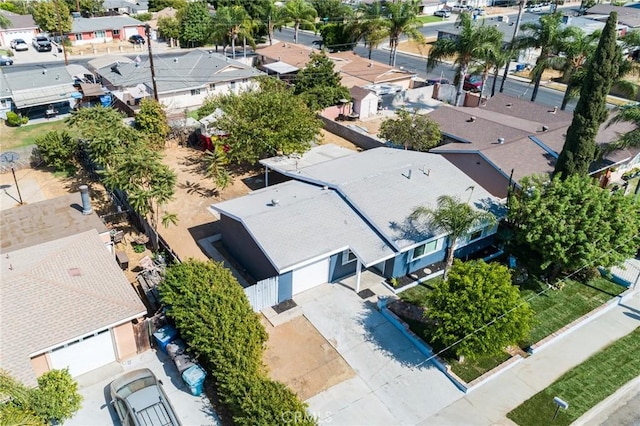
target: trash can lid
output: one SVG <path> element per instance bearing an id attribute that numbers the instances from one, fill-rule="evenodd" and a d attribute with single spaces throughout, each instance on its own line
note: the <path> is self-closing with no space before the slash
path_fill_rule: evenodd
<path id="1" fill-rule="evenodd" d="M 161 328 L 160 328 L 154 333 L 153 334 L 159 338 L 168 337 L 173 337 L 177 335 L 177 331 L 173 326 L 169 325 L 168 325 Z"/>
<path id="2" fill-rule="evenodd" d="M 191 386 L 196 385 L 202 382 L 206 376 L 206 372 L 198 365 L 193 365 L 187 369 L 182 373 L 182 377 L 185 382 L 186 383 Z"/>

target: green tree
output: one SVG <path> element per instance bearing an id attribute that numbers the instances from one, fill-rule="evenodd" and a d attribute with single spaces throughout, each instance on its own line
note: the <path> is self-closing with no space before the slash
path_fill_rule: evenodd
<path id="1" fill-rule="evenodd" d="M 31 391 L 31 406 L 37 416 L 48 423 L 53 422 L 62 423 L 73 416 L 81 407 L 82 396 L 78 392 L 78 386 L 69 373 L 68 369 L 61 370 L 52 370 L 44 374 L 38 378 L 38 388 Z"/>
<path id="2" fill-rule="evenodd" d="M 156 12 L 166 8 L 170 7 L 177 10 L 181 10 L 187 7 L 187 0 L 150 0 L 149 3 L 149 12 Z"/>
<path id="3" fill-rule="evenodd" d="M 202 1 L 189 2 L 185 8 L 179 11 L 178 18 L 180 21 L 180 43 L 185 47 L 195 47 L 202 46 L 210 36 L 210 32 L 212 19 L 210 15 L 206 2 Z"/>
<path id="4" fill-rule="evenodd" d="M 516 21 L 514 25 L 514 30 L 509 44 L 506 51 L 510 53 L 505 59 L 503 76 L 501 81 L 500 90 L 501 94 L 504 90 L 504 84 L 508 76 L 511 61 L 516 55 L 513 54 L 517 52 L 517 40 L 519 35 L 522 19 L 528 0 L 520 0 L 518 3 L 518 13 L 516 17 Z M 495 80 L 492 86 L 492 97 L 495 92 L 495 85 L 496 87 Z M 497 70 L 494 77 L 497 78 Z"/>
<path id="5" fill-rule="evenodd" d="M 325 22 L 343 22 L 345 18 L 351 17 L 350 16 L 352 9 L 340 0 L 311 0 L 311 5 L 316 11 L 319 18 Z"/>
<path id="6" fill-rule="evenodd" d="M 231 45 L 232 52 L 232 56 L 235 60 L 236 52 L 236 40 L 242 40 L 247 42 L 255 49 L 256 44 L 253 36 L 253 32 L 256 27 L 256 23 L 242 6 L 232 6 L 228 7 L 223 7 L 219 8 L 213 18 L 213 27 L 214 37 L 218 38 Z"/>
<path id="7" fill-rule="evenodd" d="M 603 151 L 608 152 L 618 149 L 621 149 L 629 147 L 633 147 L 635 148 L 640 146 L 640 105 L 636 103 L 629 104 L 618 107 L 616 114 L 612 119 L 611 124 L 623 121 L 626 122 L 630 122 L 636 124 L 636 128 L 622 135 L 618 141 L 605 147 Z"/>
<path id="8" fill-rule="evenodd" d="M 264 19 L 266 20 L 267 24 L 267 33 L 270 46 L 273 44 L 274 33 L 276 29 L 281 30 L 284 25 L 286 25 L 288 18 L 286 9 L 278 2 L 275 0 L 270 0 L 266 10 Z"/>
<path id="9" fill-rule="evenodd" d="M 480 92 L 480 98 L 483 98 L 489 74 L 493 68 L 495 73 L 497 69 L 505 59 L 502 36 L 502 34 L 495 26 L 482 26 L 477 30 L 478 44 L 477 49 L 472 56 L 473 72 L 481 74 L 482 84 Z M 458 78 L 462 81 L 464 88 L 464 79 L 459 74 Z M 460 80 L 457 84 L 459 88 Z"/>
<path id="10" fill-rule="evenodd" d="M 618 77 L 621 58 L 621 49 L 617 42 L 617 12 L 611 12 L 601 36 L 598 46 L 593 59 L 589 64 L 578 102 L 574 114 L 572 123 L 567 132 L 565 143 L 556 163 L 554 173 L 566 178 L 571 174 L 587 175 L 591 164 L 596 156 L 596 149 L 595 139 L 600 126 L 607 118 L 606 99 L 612 84 Z"/>
<path id="11" fill-rule="evenodd" d="M 502 47 L 502 35 L 494 26 L 475 25 L 469 13 L 462 12 L 457 20 L 457 24 L 461 30 L 456 38 L 443 38 L 436 41 L 433 45 L 427 61 L 427 70 L 433 70 L 442 60 L 455 55 L 457 89 L 455 105 L 459 105 L 464 100 L 464 78 L 469 72 L 470 67 L 475 64 L 484 63 L 483 72 L 491 68 L 491 56 L 497 56 Z"/>
<path id="12" fill-rule="evenodd" d="M 320 110 L 332 105 L 336 105 L 342 98 L 351 99 L 349 90 L 340 83 L 341 77 L 339 73 L 334 71 L 334 63 L 323 53 L 312 53 L 309 63 L 296 76 L 294 93 L 302 97 L 309 108 L 313 110 Z"/>
<path id="13" fill-rule="evenodd" d="M 145 135 L 146 135 L 151 147 L 161 151 L 165 146 L 166 138 L 170 131 L 170 129 L 164 108 L 159 102 L 151 98 L 145 98 L 140 104 L 140 108 L 135 117 L 135 128 Z"/>
<path id="14" fill-rule="evenodd" d="M 10 28 L 12 24 L 10 20 L 5 16 L 1 14 L 0 15 L 0 28 L 5 29 Z M 0 4 L 0 5 L 5 4 L 4 2 Z"/>
<path id="15" fill-rule="evenodd" d="M 21 15 L 27 14 L 26 6 L 26 2 L 10 1 L 5 1 L 0 3 L 0 9 L 4 10 Z M 2 15 L 0 18 L 0 28 L 8 28 L 11 23 L 9 19 Z M 3 25 L 4 22 L 6 26 Z"/>
<path id="16" fill-rule="evenodd" d="M 312 30 L 315 30 L 315 21 L 317 17 L 317 13 L 313 6 L 305 0 L 288 0 L 284 5 L 288 19 L 287 23 L 293 23 L 294 27 L 294 35 L 293 42 L 298 43 L 298 33 L 300 28 Z"/>
<path id="17" fill-rule="evenodd" d="M 353 30 L 353 26 L 349 23 L 337 22 L 339 23 L 331 23 L 325 24 L 320 27 L 319 32 L 322 38 L 322 46 L 332 52 L 345 51 L 352 50 L 356 44 L 356 34 Z"/>
<path id="18" fill-rule="evenodd" d="M 516 231 L 516 241 L 527 245 L 542 258 L 541 267 L 548 270 L 548 275 L 554 279 L 561 270 L 573 271 L 586 266 L 599 266 L 610 267 L 634 256 L 640 243 L 638 232 L 640 228 L 640 206 L 630 197 L 626 197 L 620 193 L 612 193 L 595 185 L 589 177 L 570 174 L 564 181 L 557 176 L 550 182 L 544 177 L 526 177 L 521 180 L 522 191 L 512 192 L 509 196 L 509 220 L 514 224 Z"/>
<path id="19" fill-rule="evenodd" d="M 171 47 L 176 46 L 176 43 L 180 36 L 180 28 L 181 30 L 180 21 L 175 17 L 160 17 L 158 20 L 158 31 L 161 37 L 168 40 Z"/>
<path id="20" fill-rule="evenodd" d="M 600 38 L 601 32 L 597 31 L 587 35 L 582 29 L 576 28 L 575 33 L 571 36 L 562 41 L 561 49 L 562 55 L 555 57 L 556 61 L 563 71 L 562 82 L 567 84 L 560 109 L 565 110 L 569 101 L 574 95 L 576 91 L 576 84 L 581 84 L 575 77 L 576 73 L 579 73 L 587 63 L 588 60 L 596 50 L 597 42 Z"/>
<path id="21" fill-rule="evenodd" d="M 532 103 L 536 100 L 542 76 L 545 70 L 551 67 L 553 58 L 558 54 L 565 39 L 571 36 L 575 31 L 576 27 L 569 26 L 563 29 L 562 26 L 562 14 L 558 13 L 548 15 L 544 15 L 537 21 L 533 21 L 527 22 L 522 25 L 522 34 L 518 39 L 515 46 L 519 49 L 533 48 L 540 49 L 540 54 L 537 59 L 532 74 L 534 85 L 531 99 Z"/>
<path id="22" fill-rule="evenodd" d="M 415 112 L 411 113 L 405 109 L 400 109 L 396 111 L 397 119 L 391 118 L 384 120 L 380 127 L 379 136 L 384 139 L 398 145 L 403 145 L 405 149 L 409 149 L 425 152 L 439 144 L 442 138 L 438 124 L 426 115 L 420 115 Z"/>
<path id="23" fill-rule="evenodd" d="M 67 7 L 71 10 L 86 14 L 93 16 L 104 10 L 103 4 L 103 0 L 66 0 Z"/>
<path id="24" fill-rule="evenodd" d="M 15 425 L 24 426 L 45 426 L 48 424 L 35 415 L 32 411 L 27 410 L 10 403 L 0 404 L 0 425 L 4 425 L 11 426 Z"/>
<path id="25" fill-rule="evenodd" d="M 474 357 L 484 355 L 496 354 L 504 351 L 507 346 L 516 344 L 526 338 L 530 330 L 533 314 L 531 307 L 521 297 L 517 287 L 512 284 L 510 273 L 507 267 L 497 263 L 486 263 L 482 260 L 465 262 L 455 260 L 446 280 L 438 281 L 427 295 L 429 308 L 425 315 L 435 323 L 433 338 L 444 347 L 453 346 L 452 350 L 460 357 Z"/>
<path id="26" fill-rule="evenodd" d="M 448 243 L 445 261 L 444 278 L 446 279 L 448 271 L 453 264 L 456 247 L 460 238 L 464 236 L 474 228 L 495 225 L 496 219 L 494 215 L 489 212 L 477 210 L 467 203 L 463 202 L 458 198 L 453 196 L 443 195 L 438 198 L 436 209 L 424 206 L 416 207 L 410 216 L 410 220 L 415 220 L 426 219 L 426 225 L 435 232 L 437 230 L 448 234 Z M 473 190 L 473 186 L 469 189 Z"/>
<path id="27" fill-rule="evenodd" d="M 73 169 L 75 168 L 75 160 L 78 149 L 78 143 L 76 139 L 71 137 L 66 131 L 51 131 L 40 137 L 36 137 L 35 142 L 37 149 L 39 155 L 47 166 L 52 167 L 59 171 Z"/>
<path id="28" fill-rule="evenodd" d="M 217 127 L 230 135 L 224 140 L 228 158 L 231 164 L 253 164 L 260 159 L 276 155 L 296 153 L 302 153 L 310 149 L 311 143 L 318 135 L 322 125 L 313 112 L 305 105 L 304 101 L 282 82 L 271 78 L 263 78 L 259 80 L 261 90 L 242 93 L 238 95 L 231 94 L 207 100 L 199 111 L 212 111 L 219 106 L 226 114 L 217 120 Z"/>
<path id="29" fill-rule="evenodd" d="M 390 56 L 389 61 L 389 65 L 395 66 L 396 62 L 397 50 L 402 35 L 406 35 L 408 39 L 413 40 L 419 43 L 424 43 L 424 35 L 418 30 L 422 27 L 422 23 L 418 18 L 420 4 L 419 0 L 395 0 L 386 3 L 383 10 L 388 19 L 385 22 L 387 26 L 387 34 L 389 38 Z"/>
<path id="30" fill-rule="evenodd" d="M 388 33 L 385 20 L 382 15 L 383 11 L 382 4 L 378 1 L 369 4 L 363 3 L 359 3 L 357 11 L 357 26 L 354 30 L 356 36 L 356 40 L 362 39 L 368 49 L 368 59 L 371 59 L 372 51 L 386 38 Z"/>
<path id="31" fill-rule="evenodd" d="M 59 34 L 60 31 L 66 33 L 71 31 L 72 23 L 72 18 L 68 7 L 66 3 L 61 1 L 55 2 L 36 2 L 36 4 L 32 6 L 31 14 L 35 22 L 42 31 L 54 34 Z M 56 12 L 56 3 L 58 7 L 58 13 Z M 60 22 L 58 22 L 58 14 L 59 12 Z"/>

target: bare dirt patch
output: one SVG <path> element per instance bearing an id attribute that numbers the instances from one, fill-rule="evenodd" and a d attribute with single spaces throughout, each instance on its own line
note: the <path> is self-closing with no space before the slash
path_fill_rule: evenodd
<path id="1" fill-rule="evenodd" d="M 315 328 L 303 315 L 274 328 L 263 316 L 262 321 L 269 335 L 267 346 L 263 359 L 269 370 L 270 377 L 284 383 L 292 389 L 304 401 L 335 385 L 355 376 L 355 372 L 339 354 L 335 349 Z"/>

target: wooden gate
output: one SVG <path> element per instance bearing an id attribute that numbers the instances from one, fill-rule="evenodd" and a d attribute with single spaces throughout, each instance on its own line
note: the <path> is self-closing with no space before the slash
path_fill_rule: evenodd
<path id="1" fill-rule="evenodd" d="M 278 287 L 279 289 L 278 276 L 270 278 L 260 281 L 252 286 L 244 288 L 245 293 L 251 305 L 256 312 L 268 307 L 278 304 Z"/>

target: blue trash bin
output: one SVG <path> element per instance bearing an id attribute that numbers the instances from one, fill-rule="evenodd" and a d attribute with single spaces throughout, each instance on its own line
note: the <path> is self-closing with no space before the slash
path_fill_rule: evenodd
<path id="1" fill-rule="evenodd" d="M 192 366 L 185 370 L 182 374 L 183 381 L 186 383 L 189 388 L 192 395 L 196 396 L 200 396 L 203 390 L 203 384 L 206 376 L 206 372 L 197 364 Z"/>
<path id="2" fill-rule="evenodd" d="M 167 353 L 166 346 L 176 338 L 179 332 L 171 325 L 167 325 L 157 330 L 153 335 L 159 347 L 162 352 Z"/>

